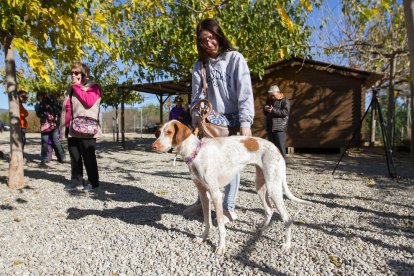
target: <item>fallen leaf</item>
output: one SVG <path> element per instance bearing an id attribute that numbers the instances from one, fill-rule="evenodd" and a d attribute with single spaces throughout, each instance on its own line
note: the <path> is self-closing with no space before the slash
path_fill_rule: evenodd
<path id="1" fill-rule="evenodd" d="M 329 255 L 328 258 L 329 258 L 331 263 L 332 263 L 337 267 L 339 267 L 337 268 L 341 267 L 343 262 L 342 261 L 339 257 L 331 255 Z"/>
<path id="2" fill-rule="evenodd" d="M 23 262 L 19 261 L 14 261 L 13 264 L 13 266 L 15 266 L 23 264 Z"/>

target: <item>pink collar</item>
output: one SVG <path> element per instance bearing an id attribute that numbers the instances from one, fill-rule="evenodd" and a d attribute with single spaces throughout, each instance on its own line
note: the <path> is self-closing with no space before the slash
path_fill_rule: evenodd
<path id="1" fill-rule="evenodd" d="M 184 160 L 186 164 L 189 164 L 195 159 L 199 152 L 203 144 L 203 142 L 204 141 L 200 140 L 197 145 L 195 150 L 193 151 L 191 155 L 185 158 Z"/>

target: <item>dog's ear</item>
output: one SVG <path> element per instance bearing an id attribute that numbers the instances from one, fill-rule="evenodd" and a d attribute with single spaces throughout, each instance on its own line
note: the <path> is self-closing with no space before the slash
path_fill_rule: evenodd
<path id="1" fill-rule="evenodd" d="M 172 121 L 171 123 L 174 128 L 175 132 L 173 138 L 173 145 L 179 145 L 187 138 L 191 135 L 191 130 L 186 126 L 180 122 L 178 121 Z"/>
<path id="2" fill-rule="evenodd" d="M 154 133 L 155 137 L 158 138 L 159 137 L 161 133 L 160 129 L 157 129 Z"/>
<path id="3" fill-rule="evenodd" d="M 161 134 L 161 130 L 164 124 L 161 124 L 158 129 L 154 132 L 155 137 L 158 138 L 160 135 Z"/>

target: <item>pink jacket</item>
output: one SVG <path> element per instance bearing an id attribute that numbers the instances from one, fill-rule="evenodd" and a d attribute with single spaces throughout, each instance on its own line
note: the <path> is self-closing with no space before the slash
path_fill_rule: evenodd
<path id="1" fill-rule="evenodd" d="M 66 97 L 64 101 L 61 119 L 61 133 L 66 133 L 64 128 L 69 128 L 70 126 L 72 115 L 72 109 L 75 116 L 87 116 L 99 119 L 97 117 L 99 113 L 99 106 L 101 98 L 101 91 L 99 85 L 91 82 L 87 82 L 83 85 L 77 84 L 73 84 L 66 92 Z M 71 107 L 70 94 L 72 92 L 72 101 L 73 107 Z M 72 137 L 71 133 L 68 134 Z"/>

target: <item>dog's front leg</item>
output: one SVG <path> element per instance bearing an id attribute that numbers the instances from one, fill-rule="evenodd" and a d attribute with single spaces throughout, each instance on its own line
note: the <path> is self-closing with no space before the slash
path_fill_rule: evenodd
<path id="1" fill-rule="evenodd" d="M 199 195 L 201 202 L 203 211 L 204 223 L 204 228 L 203 232 L 201 236 L 197 237 L 193 240 L 196 243 L 200 243 L 204 241 L 208 238 L 209 232 L 212 226 L 211 212 L 211 208 L 209 199 L 207 195 L 207 191 L 204 189 L 199 189 Z"/>
<path id="2" fill-rule="evenodd" d="M 225 241 L 226 233 L 224 219 L 222 203 L 222 193 L 217 189 L 216 191 L 212 191 L 210 194 L 216 211 L 217 221 L 219 232 L 219 243 L 216 249 L 215 253 L 218 255 L 223 255 L 225 252 Z"/>

